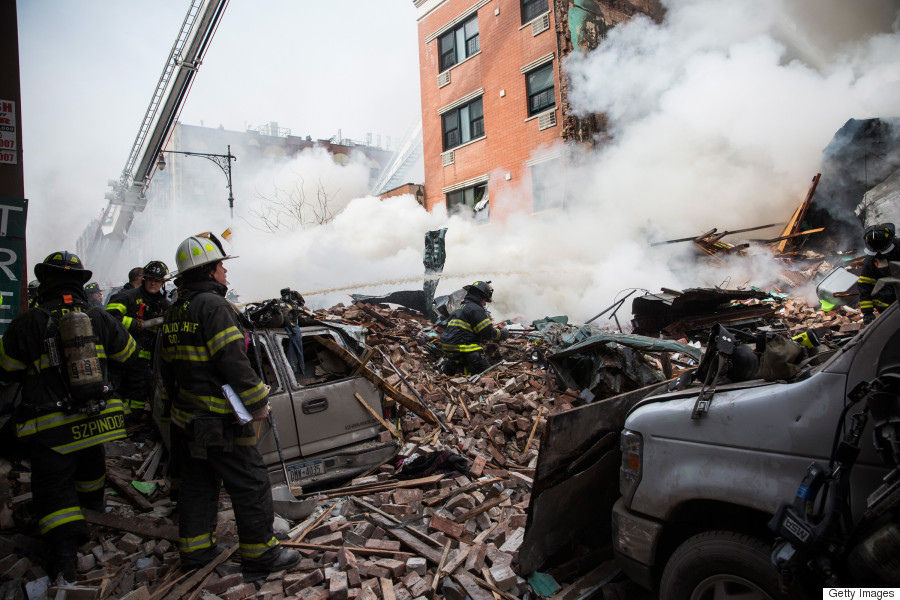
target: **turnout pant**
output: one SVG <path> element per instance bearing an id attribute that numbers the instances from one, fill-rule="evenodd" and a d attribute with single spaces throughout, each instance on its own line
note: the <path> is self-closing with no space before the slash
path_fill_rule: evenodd
<path id="1" fill-rule="evenodd" d="M 68 540 L 76 540 L 80 544 L 89 539 L 89 529 L 82 512 L 82 507 L 102 511 L 104 507 L 105 473 L 105 454 L 102 444 L 67 454 L 61 454 L 37 442 L 29 442 L 28 447 L 32 468 L 31 484 L 34 506 L 39 519 L 40 534 L 48 543 L 55 544 Z"/>
<path id="2" fill-rule="evenodd" d="M 246 559 L 257 559 L 278 544 L 273 531 L 274 511 L 268 474 L 260 454 L 256 447 L 252 428 L 248 426 L 231 426 L 218 419 L 197 419 L 183 435 L 173 435 L 173 444 L 178 443 L 177 451 L 181 459 L 181 487 L 178 500 L 179 520 L 179 548 L 183 565 L 203 565 L 215 556 L 215 533 L 220 489 L 223 483 L 231 498 L 238 531 L 241 556 Z"/>
<path id="3" fill-rule="evenodd" d="M 479 350 L 471 352 L 457 352 L 445 354 L 448 361 L 444 370 L 445 374 L 450 375 L 455 375 L 460 373 L 464 375 L 474 375 L 480 373 L 485 370 L 490 366 L 484 355 L 484 352 Z"/>

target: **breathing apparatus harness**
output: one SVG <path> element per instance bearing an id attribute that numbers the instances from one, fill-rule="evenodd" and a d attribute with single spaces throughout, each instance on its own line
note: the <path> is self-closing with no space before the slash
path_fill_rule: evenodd
<path id="1" fill-rule="evenodd" d="M 815 462 L 809 466 L 792 503 L 782 503 L 768 527 L 780 537 L 773 550 L 770 559 L 778 570 L 783 591 L 787 592 L 797 574 L 813 574 L 827 587 L 840 587 L 846 562 L 861 562 L 876 576 L 896 581 L 896 574 L 890 574 L 893 569 L 884 569 L 885 553 L 892 556 L 898 551 L 896 540 L 890 543 L 871 544 L 868 540 L 884 534 L 885 526 L 897 531 L 896 517 L 886 526 L 878 519 L 897 512 L 900 502 L 900 463 L 897 444 L 900 419 L 900 373 L 887 373 L 871 381 L 858 383 L 848 394 L 848 401 L 840 416 L 828 466 Z M 860 452 L 860 440 L 871 413 L 875 420 L 874 442 L 876 447 L 893 468 L 883 480 L 883 484 L 868 497 L 866 512 L 858 523 L 853 524 L 849 501 L 850 474 Z M 849 410 L 862 400 L 866 401 L 862 410 L 852 415 L 846 433 L 842 434 Z"/>
<path id="2" fill-rule="evenodd" d="M 105 376 L 97 351 L 97 339 L 90 317 L 84 312 L 88 307 L 83 302 L 73 301 L 71 296 L 65 295 L 60 306 L 54 305 L 49 309 L 44 306 L 36 308 L 48 317 L 43 343 L 51 367 L 58 369 L 63 387 L 63 398 L 56 403 L 58 408 L 69 414 L 80 413 L 93 416 L 105 409 L 111 388 Z"/>

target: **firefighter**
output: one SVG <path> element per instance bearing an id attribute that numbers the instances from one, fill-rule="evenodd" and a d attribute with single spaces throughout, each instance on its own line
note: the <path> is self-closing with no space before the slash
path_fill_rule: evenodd
<path id="1" fill-rule="evenodd" d="M 863 315 L 863 322 L 869 325 L 875 318 L 875 311 L 881 312 L 897 299 L 892 285 L 885 285 L 877 294 L 873 294 L 873 290 L 879 278 L 890 277 L 890 262 L 900 261 L 900 246 L 895 237 L 895 225 L 891 223 L 880 223 L 867 227 L 864 236 L 866 257 L 863 264 L 857 284 L 860 302 L 860 308 Z"/>
<path id="2" fill-rule="evenodd" d="M 142 276 L 140 287 L 118 292 L 109 299 L 106 310 L 122 321 L 125 326 L 138 343 L 145 389 L 152 389 L 155 375 L 153 371 L 153 353 L 160 324 L 144 327 L 145 322 L 162 318 L 170 303 L 163 291 L 164 282 L 169 273 L 167 266 L 162 261 L 151 261 L 141 270 Z M 130 398 L 129 407 L 129 424 L 136 424 L 149 419 L 148 407 L 145 402 Z"/>
<path id="3" fill-rule="evenodd" d="M 91 307 L 98 307 L 103 308 L 103 296 L 99 284 L 95 282 L 92 282 L 85 286 L 85 291 L 88 297 L 88 302 Z"/>
<path id="4" fill-rule="evenodd" d="M 481 341 L 493 341 L 507 339 L 508 330 L 493 327 L 490 314 L 485 308 L 487 302 L 492 302 L 493 289 L 489 281 L 477 281 L 471 285 L 463 286 L 467 293 L 460 307 L 450 315 L 448 325 L 440 339 L 444 356 L 447 360 L 444 366 L 444 372 L 450 376 L 461 372 L 467 375 L 479 373 L 487 369 L 489 365 L 481 345 Z"/>
<path id="5" fill-rule="evenodd" d="M 128 280 L 118 292 L 123 292 L 140 287 L 142 283 L 143 271 L 143 267 L 133 267 L 128 273 Z"/>
<path id="6" fill-rule="evenodd" d="M 123 403 L 116 390 L 111 390 L 106 377 L 108 361 L 120 363 L 126 371 L 122 391 L 137 398 L 135 374 L 137 355 L 136 343 L 120 323 L 104 310 L 90 306 L 83 285 L 92 277 L 75 254 L 60 250 L 50 255 L 34 269 L 39 282 L 40 306 L 28 310 L 13 320 L 0 342 L 0 380 L 21 382 L 22 399 L 14 414 L 17 441 L 23 446 L 30 460 L 32 497 L 39 528 L 46 549 L 45 568 L 52 580 L 74 583 L 77 547 L 89 540 L 89 529 L 82 508 L 104 510 L 105 465 L 104 442 L 125 438 Z M 79 336 L 63 335 L 73 323 L 80 323 Z M 85 358 L 73 362 L 70 355 Z"/>
<path id="7" fill-rule="evenodd" d="M 181 488 L 179 492 L 179 549 L 182 568 L 197 568 L 211 561 L 221 550 L 214 544 L 218 496 L 223 483 L 231 497 L 238 530 L 240 552 L 245 579 L 249 580 L 292 567 L 300 561 L 299 552 L 281 547 L 273 532 L 274 514 L 270 483 L 265 465 L 256 446 L 255 429 L 252 422 L 266 419 L 269 413 L 268 388 L 253 369 L 246 352 L 244 333 L 236 313 L 225 297 L 227 290 L 225 260 L 235 258 L 226 255 L 219 241 L 210 233 L 185 238 L 176 251 L 177 274 L 182 279 L 178 298 L 167 311 L 161 334 L 160 367 L 164 385 L 164 414 L 170 417 L 173 428 L 172 442 L 179 445 L 172 450 L 180 462 Z M 253 420 L 240 425 L 225 393 L 228 385 Z"/>

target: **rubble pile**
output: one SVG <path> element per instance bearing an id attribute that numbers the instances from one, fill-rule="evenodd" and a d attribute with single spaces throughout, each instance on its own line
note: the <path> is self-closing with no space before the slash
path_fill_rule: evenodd
<path id="1" fill-rule="evenodd" d="M 519 548 L 523 542 L 542 433 L 547 417 L 587 402 L 582 390 L 562 389 L 547 359 L 554 347 L 532 327 L 524 327 L 504 342 L 486 346 L 491 369 L 479 375 L 449 377 L 439 372 L 438 328 L 424 317 L 402 308 L 358 303 L 314 312 L 315 319 L 363 326 L 368 330 L 367 345 L 374 350 L 368 364 L 390 385 L 413 395 L 435 418 L 436 424 L 399 407 L 401 416 L 381 434 L 383 443 L 400 437 L 398 457 L 338 488 L 303 494 L 317 499 L 316 511 L 301 523 L 277 517 L 276 531 L 285 546 L 298 548 L 304 559 L 287 573 L 273 573 L 264 581 L 244 582 L 236 552 L 237 535 L 228 497 L 222 496 L 217 539 L 227 548 L 217 560 L 198 572 L 182 572 L 178 561 L 176 505 L 169 499 L 163 474 L 164 451 L 153 439 L 108 443 L 108 500 L 107 513 L 86 513 L 95 537 L 79 550 L 77 586 L 54 589 L 40 566 L 41 545 L 29 507 L 29 465 L 2 461 L 0 485 L 0 575 L 6 586 L 24 587 L 29 597 L 92 598 L 238 600 L 245 598 L 310 600 L 454 598 L 480 600 L 521 598 L 531 590 L 559 598 L 578 595 L 578 581 L 559 592 L 564 582 L 537 572 L 527 581 L 516 573 Z M 860 330 L 859 311 L 846 307 L 826 313 L 810 307 L 804 299 L 776 298 L 775 316 L 792 334 L 818 326 L 843 334 Z M 606 380 L 616 380 L 619 392 L 639 387 L 623 371 Z M 666 366 L 658 355 L 641 355 L 662 374 Z"/>

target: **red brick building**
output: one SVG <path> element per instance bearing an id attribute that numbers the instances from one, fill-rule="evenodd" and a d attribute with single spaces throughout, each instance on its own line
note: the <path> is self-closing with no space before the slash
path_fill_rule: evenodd
<path id="1" fill-rule="evenodd" d="M 587 50 L 595 48 L 609 28 L 639 12 L 660 20 L 663 12 L 658 0 L 412 0 L 417 8 L 425 175 L 425 205 L 428 210 L 443 204 L 450 210 L 473 211 L 477 221 L 503 220 L 513 211 L 539 212 L 563 206 L 564 186 L 548 183 L 548 172 L 565 168 L 561 140 L 597 143 L 606 126 L 602 114 L 580 119 L 567 115 L 566 82 L 559 60 L 576 48 Z"/>

